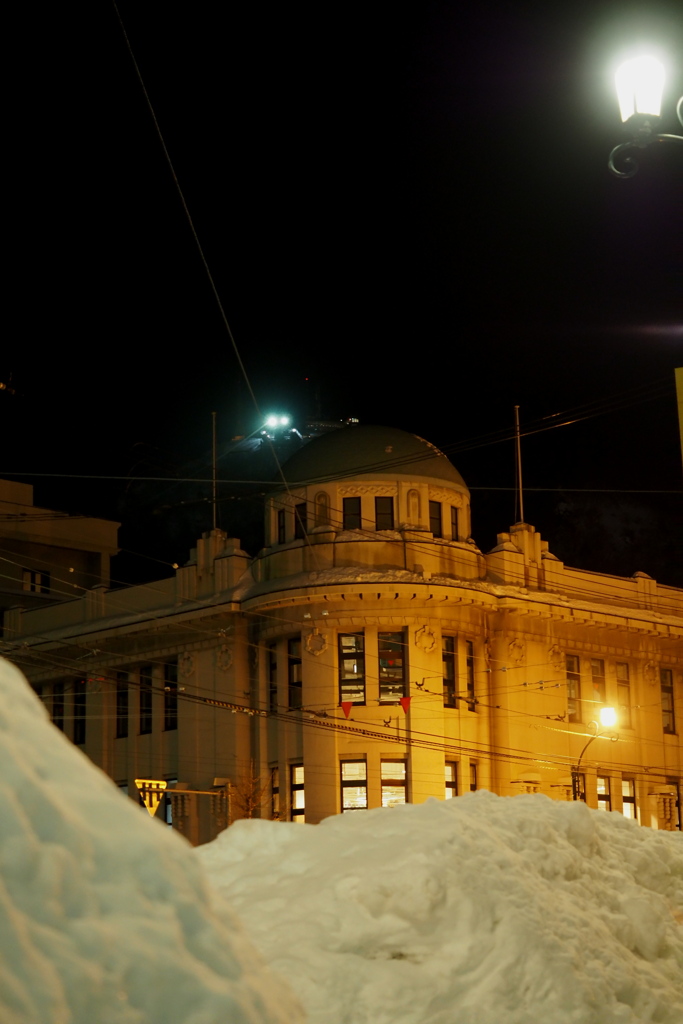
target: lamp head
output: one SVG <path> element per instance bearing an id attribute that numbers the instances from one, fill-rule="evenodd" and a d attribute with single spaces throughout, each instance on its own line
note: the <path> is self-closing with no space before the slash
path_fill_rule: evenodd
<path id="1" fill-rule="evenodd" d="M 615 82 L 622 121 L 626 122 L 637 113 L 659 118 L 664 84 L 664 68 L 660 61 L 651 56 L 641 56 L 626 61 L 616 70 Z"/>
<path id="2" fill-rule="evenodd" d="M 617 723 L 617 713 L 614 707 L 602 707 L 599 714 L 600 720 L 600 724 L 604 727 L 609 728 L 615 726 Z"/>

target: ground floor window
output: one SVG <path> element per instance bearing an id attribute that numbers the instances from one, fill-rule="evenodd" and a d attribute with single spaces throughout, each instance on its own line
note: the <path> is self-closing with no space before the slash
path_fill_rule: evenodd
<path id="1" fill-rule="evenodd" d="M 457 762 L 445 762 L 445 800 L 457 796 Z"/>
<path id="2" fill-rule="evenodd" d="M 469 787 L 472 792 L 476 791 L 478 787 L 478 767 L 476 762 L 470 761 L 470 785 Z"/>
<path id="3" fill-rule="evenodd" d="M 607 811 L 611 810 L 611 800 L 610 781 L 609 777 L 603 777 L 597 776 L 597 787 L 598 809 Z"/>
<path id="4" fill-rule="evenodd" d="M 383 808 L 407 803 L 407 766 L 405 760 L 393 761 L 381 761 L 381 795 Z"/>
<path id="5" fill-rule="evenodd" d="M 279 772 L 279 767 L 273 767 L 271 770 L 271 820 L 279 820 L 280 816 Z"/>
<path id="6" fill-rule="evenodd" d="M 304 764 L 295 764 L 290 766 L 290 787 L 291 809 L 291 820 L 298 823 L 305 823 L 305 817 Z"/>
<path id="7" fill-rule="evenodd" d="M 365 760 L 350 760 L 341 762 L 340 770 L 341 774 L 341 805 L 342 813 L 368 808 L 367 781 L 367 764 Z"/>
<path id="8" fill-rule="evenodd" d="M 634 779 L 622 779 L 622 790 L 623 812 L 624 816 L 631 819 L 636 820 L 636 806 L 635 783 Z"/>

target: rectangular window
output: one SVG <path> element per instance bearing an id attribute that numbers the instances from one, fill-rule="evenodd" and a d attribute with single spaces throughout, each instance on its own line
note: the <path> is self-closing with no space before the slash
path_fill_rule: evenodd
<path id="1" fill-rule="evenodd" d="M 142 665 L 139 671 L 139 728 L 140 734 L 148 734 L 152 732 L 152 702 L 153 694 L 152 689 L 153 681 L 151 665 Z"/>
<path id="2" fill-rule="evenodd" d="M 396 633 L 378 633 L 379 675 L 379 694 L 380 702 L 397 702 L 406 695 L 406 677 L 405 638 L 402 632 Z"/>
<path id="3" fill-rule="evenodd" d="M 442 538 L 442 507 L 441 502 L 429 500 L 429 529 L 435 538 Z"/>
<path id="4" fill-rule="evenodd" d="M 294 539 L 302 539 L 305 537 L 307 528 L 306 515 L 306 503 L 302 502 L 295 505 L 294 510 L 295 516 Z"/>
<path id="5" fill-rule="evenodd" d="M 53 683 L 52 694 L 52 720 L 55 726 L 63 731 L 64 727 L 65 701 L 64 697 L 65 691 L 65 684 L 62 682 Z"/>
<path id="6" fill-rule="evenodd" d="M 178 670 L 177 659 L 164 664 L 164 731 L 176 730 L 178 727 Z"/>
<path id="7" fill-rule="evenodd" d="M 169 828 L 173 826 L 172 807 L 172 798 L 169 786 L 175 787 L 178 781 L 176 777 L 166 779 L 167 785 L 163 796 L 164 806 L 163 810 L 164 820 Z"/>
<path id="8" fill-rule="evenodd" d="M 445 762 L 445 799 L 453 798 L 457 796 L 457 762 Z"/>
<path id="9" fill-rule="evenodd" d="M 128 678 L 128 673 L 124 672 L 117 672 L 116 680 L 116 738 L 126 738 L 128 735 L 129 691 Z"/>
<path id="10" fill-rule="evenodd" d="M 393 497 L 375 497 L 375 510 L 376 530 L 394 530 L 394 520 Z"/>
<path id="11" fill-rule="evenodd" d="M 280 820 L 280 798 L 279 775 L 279 767 L 273 767 L 271 770 L 271 820 Z"/>
<path id="12" fill-rule="evenodd" d="M 623 812 L 624 816 L 633 820 L 637 820 L 636 806 L 635 781 L 632 779 L 622 779 L 622 790 Z"/>
<path id="13" fill-rule="evenodd" d="M 286 539 L 286 517 L 284 509 L 277 509 L 277 544 L 284 544 Z"/>
<path id="14" fill-rule="evenodd" d="M 630 678 L 629 665 L 626 663 L 616 663 L 617 687 L 618 721 L 620 726 L 627 728 L 631 728 L 631 707 Z"/>
<path id="15" fill-rule="evenodd" d="M 87 686 L 86 681 L 81 680 L 74 683 L 73 708 L 73 743 L 80 745 L 85 744 L 86 732 L 86 702 Z"/>
<path id="16" fill-rule="evenodd" d="M 291 808 L 291 820 L 298 823 L 305 823 L 305 801 L 304 778 L 304 764 L 290 765 L 290 786 Z"/>
<path id="17" fill-rule="evenodd" d="M 343 530 L 361 529 L 361 497 L 349 497 L 343 499 Z"/>
<path id="18" fill-rule="evenodd" d="M 50 572 L 25 569 L 22 572 L 22 589 L 25 591 L 46 594 L 50 592 Z"/>
<path id="19" fill-rule="evenodd" d="M 576 773 L 572 772 L 572 783 L 574 794 L 574 799 L 586 802 L 586 777 L 584 773 Z"/>
<path id="20" fill-rule="evenodd" d="M 681 812 L 683 807 L 682 798 L 682 790 L 681 779 L 676 777 L 670 777 L 666 779 L 666 784 L 672 786 L 675 792 L 674 821 L 675 828 L 679 830 L 683 830 L 683 817 Z"/>
<path id="21" fill-rule="evenodd" d="M 293 709 L 297 709 L 302 707 L 302 671 L 301 648 L 301 636 L 288 639 L 288 695 L 289 707 Z"/>
<path id="22" fill-rule="evenodd" d="M 671 669 L 661 667 L 660 673 L 663 731 L 667 734 L 675 734 L 676 730 L 675 725 L 673 682 L 673 673 Z"/>
<path id="23" fill-rule="evenodd" d="M 276 712 L 278 707 L 277 659 L 277 652 L 275 644 L 269 644 L 266 650 L 267 675 L 268 685 L 268 708 L 270 712 Z"/>
<path id="24" fill-rule="evenodd" d="M 472 641 L 466 641 L 466 667 L 467 697 L 468 709 L 473 712 L 476 711 L 475 686 L 474 646 Z"/>
<path id="25" fill-rule="evenodd" d="M 475 792 L 478 787 L 478 767 L 476 762 L 470 761 L 470 791 Z"/>
<path id="26" fill-rule="evenodd" d="M 451 527 L 451 537 L 453 541 L 457 541 L 459 538 L 459 509 L 451 505 L 450 509 Z"/>
<path id="27" fill-rule="evenodd" d="M 443 635 L 442 638 L 442 666 L 443 688 L 443 703 L 444 707 L 456 707 L 456 683 L 455 660 L 455 637 Z"/>
<path id="28" fill-rule="evenodd" d="M 591 659 L 591 668 L 592 690 L 591 697 L 592 701 L 603 704 L 605 703 L 605 671 L 604 660 L 600 659 Z"/>
<path id="29" fill-rule="evenodd" d="M 338 638 L 339 644 L 339 675 L 340 703 L 349 702 L 356 704 L 365 704 L 365 679 L 364 636 L 361 632 L 357 634 L 340 634 Z"/>
<path id="30" fill-rule="evenodd" d="M 340 766 L 341 778 L 341 803 L 342 813 L 368 808 L 367 785 L 367 765 L 365 760 L 356 760 L 342 761 Z"/>
<path id="31" fill-rule="evenodd" d="M 405 760 L 393 761 L 381 761 L 381 797 L 383 808 L 407 803 L 407 768 Z"/>
<path id="32" fill-rule="evenodd" d="M 609 811 L 611 810 L 611 800 L 610 781 L 609 777 L 603 777 L 597 776 L 597 789 L 598 809 Z"/>
<path id="33" fill-rule="evenodd" d="M 567 720 L 571 723 L 577 723 L 581 721 L 580 688 L 580 665 L 578 656 L 572 655 L 566 655 L 566 677 L 567 699 Z"/>

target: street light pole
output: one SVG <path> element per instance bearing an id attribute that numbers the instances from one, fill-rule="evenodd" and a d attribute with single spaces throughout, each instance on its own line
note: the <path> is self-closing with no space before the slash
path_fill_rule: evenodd
<path id="1" fill-rule="evenodd" d="M 600 723 L 596 722 L 589 723 L 595 727 L 595 733 L 588 740 L 584 746 L 580 754 L 576 765 L 572 767 L 571 771 L 572 783 L 572 797 L 573 801 L 577 801 L 581 799 L 580 774 L 581 763 L 586 751 L 593 741 L 598 738 L 603 738 L 607 736 L 613 741 L 618 740 L 618 734 L 610 733 L 606 731 L 616 724 L 617 720 L 617 715 L 615 709 L 611 707 L 603 707 L 600 712 Z M 604 727 L 602 732 L 600 726 Z"/>

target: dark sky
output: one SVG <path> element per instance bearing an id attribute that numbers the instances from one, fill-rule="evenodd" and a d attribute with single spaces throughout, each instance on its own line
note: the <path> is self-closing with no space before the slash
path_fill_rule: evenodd
<path id="1" fill-rule="evenodd" d="M 616 58 L 634 40 L 652 40 L 669 62 L 662 131 L 679 132 L 674 102 L 683 89 L 683 14 L 678 3 L 556 2 L 552 0 L 301 5 L 168 4 L 122 0 L 119 9 L 260 408 L 374 421 L 415 431 L 445 448 L 473 490 L 474 537 L 484 549 L 515 519 L 512 491 L 514 472 L 512 443 L 483 444 L 484 434 L 509 433 L 518 403 L 523 430 L 558 412 L 602 414 L 524 439 L 525 513 L 565 561 L 609 572 L 645 571 L 683 586 L 681 471 L 672 369 L 683 364 L 683 146 L 661 145 L 644 152 L 638 176 L 623 182 L 608 175 L 605 161 L 622 134 L 608 76 Z M 172 180 L 112 4 L 46 13 L 40 35 L 27 23 L 15 35 L 27 72 L 16 88 L 15 195 L 19 229 L 10 242 L 15 271 L 9 302 L 12 341 L 0 355 L 0 380 L 10 380 L 18 395 L 0 392 L 3 438 L 0 472 L 205 476 L 214 409 L 221 443 L 258 423 Z M 196 491 L 35 477 L 36 498 L 45 504 L 124 519 L 123 543 L 169 558 L 184 558 L 181 501 L 196 501 Z M 245 516 L 226 511 L 226 528 L 239 533 Z"/>

